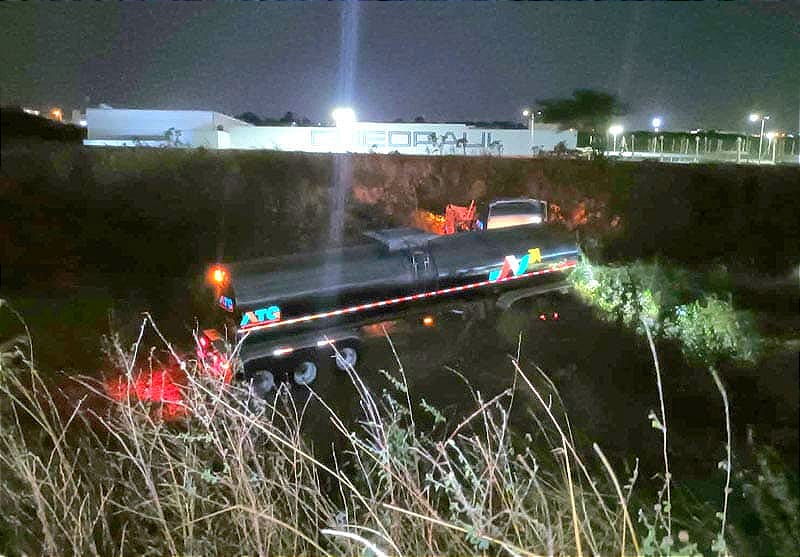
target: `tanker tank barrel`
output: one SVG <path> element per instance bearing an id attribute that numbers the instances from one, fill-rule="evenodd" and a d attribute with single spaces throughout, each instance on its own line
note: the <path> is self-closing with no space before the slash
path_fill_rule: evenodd
<path id="1" fill-rule="evenodd" d="M 577 264 L 578 249 L 570 233 L 559 227 L 547 225 L 528 225 L 491 230 L 467 232 L 450 235 L 435 235 L 412 229 L 392 229 L 368 233 L 369 242 L 358 246 L 318 253 L 301 254 L 230 265 L 229 282 L 240 331 L 288 330 L 294 327 L 323 327 L 327 324 L 379 313 L 424 300 L 433 301 L 452 296 L 466 297 L 528 286 L 532 282 L 548 280 L 549 276 L 562 276 Z"/>

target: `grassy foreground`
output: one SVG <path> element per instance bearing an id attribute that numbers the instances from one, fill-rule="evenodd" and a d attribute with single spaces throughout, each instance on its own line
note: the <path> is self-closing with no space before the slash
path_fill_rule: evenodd
<path id="1" fill-rule="evenodd" d="M 76 403 L 66 408 L 56 389 L 48 388 L 33 363 L 31 339 L 24 336 L 0 346 L 0 541 L 0 552 L 12 555 L 301 555 L 673 555 L 687 555 L 704 554 L 728 554 L 731 529 L 726 523 L 732 474 L 731 452 L 721 449 L 718 519 L 708 527 L 692 518 L 693 509 L 673 507 L 666 420 L 657 357 L 651 342 L 662 411 L 649 417 L 662 435 L 665 470 L 651 487 L 656 496 L 636 496 L 638 468 L 620 479 L 597 444 L 589 454 L 577 445 L 555 386 L 540 369 L 527 370 L 511 357 L 509 388 L 488 400 L 473 390 L 474 412 L 447 418 L 423 400 L 413 404 L 403 367 L 385 373 L 388 389 L 376 396 L 353 369 L 348 373 L 363 413 L 358 425 L 347 424 L 312 391 L 304 404 L 284 390 L 271 401 L 254 400 L 247 391 L 202 378 L 201 362 L 182 360 L 190 378 L 185 390 L 189 420 L 165 424 L 155 409 L 131 400 L 120 403 L 105 399 L 97 383 L 85 377 L 64 388 Z M 765 492 L 776 501 L 771 519 L 777 551 L 792 544 L 797 531 L 796 499 L 781 477 L 772 476 Z M 112 338 L 107 355 L 120 371 L 132 375 L 139 369 L 159 366 L 159 352 L 170 358 L 171 345 L 147 351 L 141 337 L 129 347 Z M 329 412 L 333 457 L 324 457 L 302 428 L 312 402 Z M 529 431 L 511 431 L 508 417 L 520 390 L 527 390 L 537 402 Z M 722 383 L 714 373 L 722 397 L 728 402 Z"/>

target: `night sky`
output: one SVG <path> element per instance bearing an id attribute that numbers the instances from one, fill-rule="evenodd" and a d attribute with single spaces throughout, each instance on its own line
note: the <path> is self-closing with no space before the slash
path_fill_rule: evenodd
<path id="1" fill-rule="evenodd" d="M 327 119 L 333 106 L 350 101 L 362 121 L 386 121 L 423 115 L 428 121 L 517 120 L 523 107 L 538 98 L 569 96 L 574 88 L 594 88 L 612 92 L 631 105 L 631 114 L 621 119 L 627 129 L 647 127 L 653 114 L 662 116 L 668 129 L 706 128 L 741 130 L 754 128 L 745 119 L 752 109 L 773 115 L 767 128 L 797 130 L 800 117 L 800 2 L 750 4 L 709 2 L 703 3 L 386 3 L 161 3 L 22 3 L 0 2 L 1 103 L 68 109 L 106 103 L 114 107 L 211 109 L 234 115 L 246 111 L 278 117 L 289 110 L 313 120 Z"/>

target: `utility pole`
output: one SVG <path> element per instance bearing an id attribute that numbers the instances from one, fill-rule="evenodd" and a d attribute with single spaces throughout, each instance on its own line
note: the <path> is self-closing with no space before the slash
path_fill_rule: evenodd
<path id="1" fill-rule="evenodd" d="M 772 145 L 772 161 L 774 165 L 776 162 L 776 154 L 777 148 L 778 138 L 779 137 L 775 136 L 769 140 Z"/>
<path id="2" fill-rule="evenodd" d="M 542 112 L 526 108 L 522 111 L 523 116 L 529 119 L 530 141 L 530 147 L 532 155 L 533 156 L 535 152 L 534 133 L 534 124 L 535 116 L 541 116 Z"/>
<path id="3" fill-rule="evenodd" d="M 758 164 L 760 164 L 762 159 L 762 149 L 764 133 L 765 125 L 765 121 L 770 119 L 770 116 L 766 115 L 761 115 L 757 113 L 752 113 L 754 114 L 750 114 L 749 119 L 752 122 L 756 122 L 760 120 L 761 124 L 760 129 L 758 151 Z"/>

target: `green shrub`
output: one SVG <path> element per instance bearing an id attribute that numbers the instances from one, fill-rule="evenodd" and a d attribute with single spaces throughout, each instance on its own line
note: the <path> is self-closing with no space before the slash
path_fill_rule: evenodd
<path id="1" fill-rule="evenodd" d="M 674 314 L 665 320 L 664 332 L 666 337 L 679 340 L 687 354 L 698 361 L 712 361 L 726 356 L 740 361 L 755 362 L 758 351 L 758 340 L 751 320 L 741 312 L 737 312 L 730 302 L 719 299 L 712 295 L 691 303 L 674 308 Z"/>
<path id="2" fill-rule="evenodd" d="M 726 357 L 745 362 L 754 362 L 758 355 L 760 343 L 753 319 L 748 313 L 736 310 L 731 302 L 720 298 L 729 282 L 724 268 L 715 268 L 706 276 L 657 262 L 651 263 L 637 262 L 631 265 L 619 266 L 594 265 L 584 259 L 569 278 L 579 295 L 598 310 L 601 317 L 623 324 L 644 335 L 643 320 L 652 332 L 660 337 L 677 340 L 688 358 L 709 363 Z"/>

